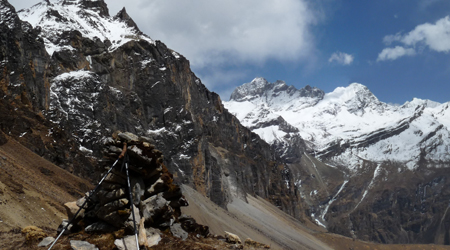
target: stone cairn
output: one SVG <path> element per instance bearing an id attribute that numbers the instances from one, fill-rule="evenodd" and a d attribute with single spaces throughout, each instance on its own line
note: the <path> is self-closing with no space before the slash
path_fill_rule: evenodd
<path id="1" fill-rule="evenodd" d="M 117 164 L 99 188 L 97 192 L 91 196 L 86 205 L 69 228 L 70 233 L 83 230 L 87 233 L 106 233 L 122 230 L 129 235 L 115 241 L 115 245 L 120 249 L 125 245 L 128 250 L 135 243 L 133 217 L 131 213 L 134 212 L 139 234 L 139 245 L 149 247 L 158 244 L 161 232 L 169 229 L 173 236 L 183 239 L 188 238 L 188 232 L 207 237 L 209 233 L 208 227 L 197 224 L 193 218 L 181 214 L 180 206 L 187 206 L 188 202 L 182 194 L 180 187 L 173 183 L 173 176 L 163 163 L 163 154 L 153 146 L 152 139 L 144 137 L 139 137 L 133 134 L 127 133 L 117 133 L 105 141 L 105 149 L 104 154 L 110 167 L 122 152 L 124 143 L 126 143 L 127 151 L 129 158 L 129 171 L 133 204 L 129 202 L 127 181 L 125 170 L 121 170 L 122 159 Z M 64 204 L 67 210 L 69 218 L 73 217 L 86 198 L 86 196 L 76 201 Z M 59 229 L 61 230 L 67 222 L 63 222 Z"/>

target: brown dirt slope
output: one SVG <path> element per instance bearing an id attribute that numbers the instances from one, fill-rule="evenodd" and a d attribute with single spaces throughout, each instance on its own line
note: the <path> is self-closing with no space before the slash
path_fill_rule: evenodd
<path id="1" fill-rule="evenodd" d="M 209 226 L 211 233 L 223 235 L 225 230 L 236 234 L 243 240 L 248 237 L 260 242 L 270 245 L 272 249 L 324 249 L 347 250 L 426 250 L 439 250 L 450 249 L 450 246 L 436 245 L 406 245 L 378 244 L 356 240 L 346 237 L 326 232 L 323 228 L 316 226 L 311 223 L 303 224 L 291 216 L 283 212 L 273 205 L 260 197 L 247 196 L 247 202 L 237 199 L 228 205 L 228 211 L 221 208 L 191 188 L 184 185 L 182 187 L 183 193 L 191 204 L 182 211 L 192 216 L 200 223 Z"/>
<path id="2" fill-rule="evenodd" d="M 55 230 L 61 222 L 63 218 L 67 218 L 65 210 L 62 205 L 63 203 L 75 200 L 83 196 L 85 192 L 92 188 L 92 185 L 87 181 L 77 177 L 62 169 L 39 156 L 12 139 L 9 139 L 7 143 L 0 146 L 0 249 L 11 249 L 10 238 L 12 232 L 19 232 L 22 228 L 32 225 L 42 228 Z"/>
<path id="3" fill-rule="evenodd" d="M 87 181 L 79 178 L 38 156 L 14 140 L 10 139 L 7 143 L 0 146 L 0 249 L 38 249 L 35 242 L 26 242 L 21 232 L 24 227 L 32 225 L 43 228 L 46 233 L 52 236 L 56 234 L 55 230 L 66 214 L 62 204 L 79 198 L 89 189 L 94 187 Z M 380 245 L 351 239 L 341 236 L 328 233 L 318 227 L 309 224 L 305 226 L 294 218 L 284 213 L 260 197 L 247 197 L 248 203 L 241 200 L 233 201 L 228 207 L 227 211 L 218 206 L 191 188 L 183 185 L 183 192 L 190 202 L 190 206 L 186 208 L 183 212 L 192 216 L 200 223 L 208 225 L 213 234 L 224 235 L 224 231 L 228 231 L 238 234 L 243 241 L 248 237 L 260 242 L 271 245 L 272 249 L 334 249 L 341 250 L 358 249 L 379 250 L 395 249 L 417 250 L 415 249 L 432 250 L 450 249 L 450 246 L 426 245 Z M 223 249 L 229 247 L 213 238 L 198 240 L 193 238 L 183 242 L 166 234 L 157 249 Z M 95 242 L 102 242 L 96 235 L 88 238 L 82 235 L 73 235 L 71 239 L 82 239 Z M 60 248 L 64 250 L 69 238 L 63 237 Z M 107 246 L 100 246 L 101 249 L 107 249 Z"/>

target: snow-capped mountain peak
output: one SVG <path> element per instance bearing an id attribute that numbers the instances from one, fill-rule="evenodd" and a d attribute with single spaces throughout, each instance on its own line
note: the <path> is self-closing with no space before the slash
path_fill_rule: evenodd
<path id="1" fill-rule="evenodd" d="M 385 105 L 379 101 L 367 87 L 361 84 L 357 83 L 353 83 L 346 87 L 337 87 L 333 92 L 325 94 L 324 101 L 326 103 L 330 103 L 344 107 L 350 112 L 361 116 L 364 112 L 364 108 L 368 107 L 370 105 L 375 109 L 379 108 L 383 108 Z"/>
<path id="2" fill-rule="evenodd" d="M 320 89 L 307 86 L 301 89 L 297 89 L 293 86 L 289 86 L 283 81 L 278 80 L 274 83 L 269 83 L 265 78 L 255 78 L 254 80 L 241 86 L 236 88 L 231 95 L 230 102 L 233 101 L 239 102 L 248 101 L 258 105 L 266 105 L 272 109 L 277 110 L 281 110 L 300 109 L 315 105 L 317 103 L 324 97 L 324 92 Z"/>
<path id="3" fill-rule="evenodd" d="M 28 22 L 34 27 L 38 26 L 42 28 L 42 33 L 41 35 L 45 42 L 47 52 L 51 55 L 56 51 L 67 50 L 74 50 L 67 38 L 62 34 L 76 30 L 80 32 L 82 36 L 90 39 L 93 41 L 99 40 L 108 45 L 108 50 L 112 51 L 131 40 L 138 40 L 142 39 L 154 44 L 152 39 L 140 32 L 136 25 L 126 13 L 124 9 L 119 12 L 115 17 L 111 17 L 105 2 L 102 0 L 65 0 L 52 3 L 46 0 L 27 9 L 21 10 L 18 13 L 21 19 Z"/>
<path id="4" fill-rule="evenodd" d="M 338 87 L 332 92 L 324 94 L 320 89 L 308 87 L 297 90 L 294 86 L 289 87 L 283 82 L 269 83 L 261 77 L 236 89 L 229 102 L 224 102 L 225 107 L 239 118 L 243 124 L 251 129 L 270 144 L 283 142 L 286 146 L 288 140 L 295 134 L 299 134 L 307 143 L 316 156 L 347 165 L 350 169 L 354 168 L 361 159 L 375 161 L 392 160 L 405 163 L 410 169 L 417 166 L 421 152 L 427 151 L 427 159 L 431 161 L 446 161 L 450 160 L 448 153 L 443 153 L 450 148 L 450 124 L 448 103 L 442 104 L 428 100 L 423 100 L 415 98 L 401 106 L 383 103 L 364 85 L 357 83 L 353 83 L 346 87 Z M 287 138 L 286 131 L 280 130 L 281 126 L 275 126 L 277 120 L 281 120 L 290 126 L 296 128 L 298 132 L 291 129 Z"/>
<path id="5" fill-rule="evenodd" d="M 12 30 L 18 22 L 18 17 L 15 11 L 15 8 L 6 1 L 0 1 L 0 24 L 5 24 Z"/>

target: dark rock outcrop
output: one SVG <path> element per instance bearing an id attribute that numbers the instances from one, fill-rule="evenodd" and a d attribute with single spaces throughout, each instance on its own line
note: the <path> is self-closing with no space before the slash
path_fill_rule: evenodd
<path id="1" fill-rule="evenodd" d="M 1 69 L 0 94 L 4 97 L 0 106 L 5 112 L 0 123 L 2 131 L 53 162 L 83 177 L 98 178 L 102 171 L 92 166 L 101 156 L 103 141 L 115 130 L 129 131 L 152 140 L 165 156 L 167 168 L 173 173 L 175 181 L 189 184 L 224 208 L 233 197 L 245 198 L 246 193 L 263 196 L 275 202 L 281 207 L 290 208 L 297 199 L 285 197 L 280 203 L 278 193 L 288 193 L 287 187 L 278 184 L 284 182 L 281 172 L 283 163 L 275 162 L 276 156 L 267 144 L 240 124 L 238 120 L 224 109 L 219 96 L 206 88 L 190 69 L 189 60 L 169 49 L 160 41 L 150 42 L 148 38 L 131 40 L 117 48 L 110 47 L 118 42 L 86 37 L 78 30 L 64 30 L 57 36 L 48 36 L 45 29 L 34 27 L 19 19 L 14 9 L 6 0 L 2 0 L 1 35 Z M 61 6 L 83 6 L 91 11 L 98 12 L 101 17 L 110 18 L 105 1 L 64 1 Z M 67 18 L 53 8 L 56 3 L 42 2 L 35 8 L 47 8 L 45 17 L 67 25 Z M 115 18 L 136 29 L 135 24 L 125 11 L 121 11 Z M 43 38 L 58 48 L 48 55 Z M 25 9 L 24 14 L 32 14 Z"/>

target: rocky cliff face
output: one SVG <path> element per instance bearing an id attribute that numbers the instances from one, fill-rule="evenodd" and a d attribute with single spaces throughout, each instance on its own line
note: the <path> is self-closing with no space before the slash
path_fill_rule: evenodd
<path id="1" fill-rule="evenodd" d="M 0 5 L 0 28 L 1 32 L 0 39 L 0 96 L 0 109 L 1 115 L 0 126 L 3 136 L 1 142 L 5 143 L 8 137 L 12 137 L 38 154 L 67 169 L 82 176 L 90 176 L 92 163 L 84 157 L 79 157 L 82 153 L 78 150 L 77 143 L 63 129 L 49 122 L 43 114 L 50 108 L 50 77 L 52 73 L 50 69 L 51 59 L 47 52 L 40 34 L 40 28 L 34 28 L 28 23 L 21 21 L 14 8 L 6 1 L 1 0 Z"/>
<path id="2" fill-rule="evenodd" d="M 245 127 L 223 107 L 220 97 L 206 88 L 190 69 L 189 61 L 159 41 L 155 41 L 141 33 L 124 8 L 117 16 L 111 17 L 104 1 L 63 1 L 52 3 L 45 1 L 19 13 L 20 19 L 13 8 L 3 0 L 2 10 L 13 18 L 7 19 L 2 14 L 2 34 L 8 33 L 25 36 L 12 39 L 3 36 L 1 62 L 9 62 L 15 58 L 23 58 L 20 65 L 12 64 L 2 64 L 2 93 L 7 96 L 2 107 L 13 109 L 19 105 L 24 111 L 41 119 L 25 127 L 16 127 L 13 121 L 2 127 L 3 132 L 17 138 L 28 130 L 33 130 L 37 123 L 45 124 L 38 139 L 46 145 L 44 154 L 65 156 L 58 160 L 48 157 L 61 165 L 70 159 L 81 159 L 85 162 L 95 162 L 101 159 L 103 142 L 113 131 L 120 130 L 147 137 L 163 152 L 166 164 L 177 182 L 189 184 L 223 208 L 233 198 L 245 199 L 247 193 L 265 197 L 288 212 L 299 214 L 300 206 L 291 186 L 281 185 L 288 176 L 282 174 L 286 167 L 272 151 L 269 145 Z M 83 170 L 76 161 L 71 165 L 74 171 L 82 175 L 100 174 L 101 169 L 89 166 Z M 34 49 L 19 45 L 25 40 L 30 41 Z M 52 141 L 57 134 L 70 139 Z M 15 78 L 19 68 L 25 70 L 22 77 Z M 31 141 L 28 133 L 23 135 L 24 140 Z M 10 19 L 18 24 L 12 26 L 8 23 Z M 48 140 L 53 148 L 44 143 Z"/>

